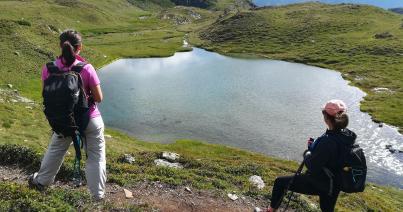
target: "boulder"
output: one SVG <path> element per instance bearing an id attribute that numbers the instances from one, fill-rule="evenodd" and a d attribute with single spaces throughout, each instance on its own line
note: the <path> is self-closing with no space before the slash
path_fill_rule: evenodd
<path id="1" fill-rule="evenodd" d="M 157 159 L 153 161 L 155 162 L 154 163 L 158 166 L 167 167 L 180 169 L 184 167 L 179 163 L 174 163 L 161 159 Z"/>
<path id="2" fill-rule="evenodd" d="M 162 154 L 162 158 L 167 160 L 170 161 L 174 161 L 180 158 L 180 155 L 176 153 L 172 152 L 163 152 Z"/>
<path id="3" fill-rule="evenodd" d="M 254 175 L 249 178 L 249 182 L 254 186 L 260 190 L 264 188 L 265 186 L 265 184 L 261 177 L 256 175 Z"/>

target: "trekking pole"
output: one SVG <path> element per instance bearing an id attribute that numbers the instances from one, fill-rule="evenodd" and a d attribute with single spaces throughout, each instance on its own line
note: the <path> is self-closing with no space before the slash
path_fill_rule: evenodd
<path id="1" fill-rule="evenodd" d="M 306 150 L 305 150 L 303 154 L 303 158 L 304 158 L 296 172 L 293 177 L 290 181 L 286 188 L 285 193 L 288 192 L 289 188 L 290 188 L 291 184 L 293 184 L 295 177 L 301 174 L 303 168 L 305 163 L 305 159 L 311 154 L 310 151 Z M 294 191 L 291 191 L 291 193 L 288 198 L 288 200 L 286 206 L 283 211 L 283 212 L 287 210 L 289 206 L 290 201 L 294 193 Z"/>
<path id="2" fill-rule="evenodd" d="M 73 179 L 73 183 L 75 187 L 79 187 L 82 185 L 81 178 L 81 173 L 80 175 L 81 167 L 81 162 L 80 164 L 81 158 L 81 151 L 80 146 L 81 148 L 80 141 L 80 135 L 78 134 L 73 137 L 73 142 L 76 154 L 75 160 L 74 163 Z"/>

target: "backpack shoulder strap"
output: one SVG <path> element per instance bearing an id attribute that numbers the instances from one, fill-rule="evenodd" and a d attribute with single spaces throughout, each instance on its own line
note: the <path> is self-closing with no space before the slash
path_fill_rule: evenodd
<path id="1" fill-rule="evenodd" d="M 56 66 L 55 62 L 50 62 L 46 64 L 46 66 L 48 70 L 49 73 L 55 73 L 60 71 L 60 69 Z"/>
<path id="2" fill-rule="evenodd" d="M 77 73 L 79 73 L 83 70 L 82 69 L 88 64 L 84 62 L 79 62 L 78 64 L 74 65 L 71 69 L 71 71 L 73 71 Z"/>

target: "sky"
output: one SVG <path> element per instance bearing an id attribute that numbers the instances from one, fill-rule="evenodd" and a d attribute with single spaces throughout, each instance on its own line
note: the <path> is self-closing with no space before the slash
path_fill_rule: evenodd
<path id="1" fill-rule="evenodd" d="M 387 9 L 388 8 L 390 8 L 403 7 L 403 0 L 319 0 L 320 2 L 329 3 L 349 3 L 364 4 L 368 4 L 373 5 Z M 254 0 L 255 4 L 259 6 L 270 5 L 282 5 L 291 3 L 295 3 L 308 2 L 313 0 Z"/>

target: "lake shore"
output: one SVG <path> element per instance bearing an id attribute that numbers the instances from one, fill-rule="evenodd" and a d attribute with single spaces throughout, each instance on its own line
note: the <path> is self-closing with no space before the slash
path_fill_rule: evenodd
<path id="1" fill-rule="evenodd" d="M 73 10 L 74 17 L 63 15 L 69 6 L 45 1 L 26 2 L 22 1 L 1 1 L 0 5 L 5 10 L 0 15 L 0 35 L 6 39 L 0 40 L 2 64 L 0 68 L 2 89 L 7 89 L 13 93 L 33 100 L 33 104 L 16 101 L 14 96 L 0 95 L 0 142 L 3 151 L 4 144 L 18 144 L 10 149 L 12 154 L 0 154 L 1 158 L 15 158 L 14 162 L 29 172 L 36 168 L 49 142 L 50 130 L 42 111 L 40 91 L 40 72 L 41 66 L 59 54 L 57 35 L 62 28 L 73 27 L 83 32 L 86 44 L 82 54 L 98 68 L 118 58 L 129 57 L 143 57 L 171 55 L 181 49 L 184 32 L 178 32 L 169 20 L 161 20 L 156 11 L 145 11 L 119 0 L 113 7 L 102 1 L 89 1 L 85 3 L 96 9 L 89 15 L 87 5 L 81 5 Z M 107 134 L 111 136 L 107 141 L 109 181 L 123 185 L 130 185 L 145 179 L 152 181 L 162 181 L 171 186 L 185 185 L 206 190 L 215 189 L 225 192 L 235 192 L 250 196 L 263 196 L 267 199 L 275 176 L 293 173 L 297 166 L 296 162 L 282 160 L 222 146 L 190 141 L 181 141 L 167 145 L 143 142 L 118 132 L 108 129 Z M 0 186 L 2 194 L 0 198 L 1 206 L 24 205 L 24 209 L 30 208 L 34 209 L 61 206 L 65 209 L 75 210 L 81 206 L 76 203 L 88 204 L 89 194 L 82 190 L 64 189 L 57 187 L 45 194 L 29 190 L 26 185 L 19 186 L 9 182 L 1 181 Z M 395 211 L 403 208 L 401 200 L 403 192 L 399 189 L 369 184 L 365 193 L 350 195 L 342 195 L 337 207 L 340 211 L 363 210 L 372 210 Z M 153 165 L 153 160 L 159 157 L 160 153 L 167 150 L 175 151 L 183 155 L 183 162 L 189 166 L 184 170 L 173 170 L 166 168 L 158 168 Z M 268 185 L 262 192 L 251 189 L 247 179 L 253 173 L 261 174 Z M 73 149 L 70 149 L 63 169 L 58 178 L 67 181 L 72 172 Z M 317 200 L 301 197 L 294 204 L 294 208 L 304 210 L 317 210 L 310 203 L 317 204 Z M 137 156 L 137 163 L 133 165 L 120 163 L 118 158 L 127 153 Z M 24 167 L 18 160 L 29 161 L 33 166 Z M 43 17 L 38 20 L 37 11 L 41 11 Z M 109 206 L 104 204 L 101 208 L 108 210 Z M 127 204 L 124 209 L 131 209 Z M 64 20 L 63 24 L 57 20 Z"/>

